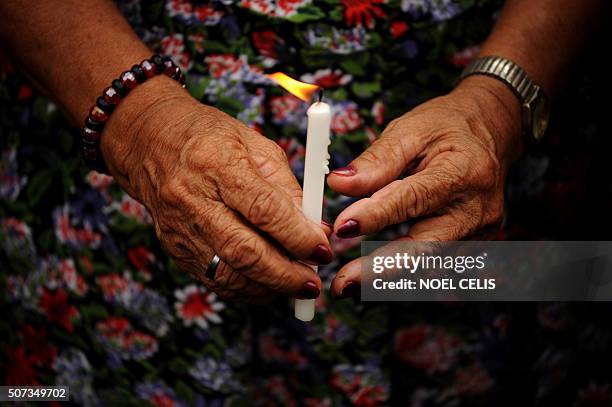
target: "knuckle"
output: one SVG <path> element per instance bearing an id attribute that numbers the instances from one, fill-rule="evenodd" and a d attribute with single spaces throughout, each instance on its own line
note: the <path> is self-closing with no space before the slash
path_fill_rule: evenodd
<path id="1" fill-rule="evenodd" d="M 284 151 L 277 143 L 258 134 L 255 144 L 248 147 L 251 152 L 251 159 L 255 165 L 265 177 L 268 177 L 279 171 L 283 168 L 287 167 L 288 160 Z"/>
<path id="2" fill-rule="evenodd" d="M 370 164 L 377 164 L 382 162 L 383 158 L 380 153 L 378 148 L 368 148 L 360 157 L 360 159 Z M 382 139 L 378 142 L 380 143 L 383 141 Z"/>
<path id="3" fill-rule="evenodd" d="M 270 273 L 271 278 L 266 285 L 273 290 L 279 292 L 284 293 L 288 293 L 292 291 L 292 283 L 295 278 L 295 274 L 290 272 L 287 268 L 283 267 L 279 267 L 274 273 Z"/>
<path id="4" fill-rule="evenodd" d="M 222 263 L 222 267 L 219 268 L 215 276 L 215 283 L 225 289 L 234 290 L 242 290 L 246 288 L 251 281 L 247 277 L 228 266 Z"/>
<path id="5" fill-rule="evenodd" d="M 285 162 L 288 160 L 285 152 L 282 147 L 275 142 L 269 139 L 265 139 L 267 143 L 268 147 L 270 151 L 271 157 L 277 160 Z"/>
<path id="6" fill-rule="evenodd" d="M 407 194 L 402 189 L 402 181 L 396 180 L 389 184 L 388 187 L 395 188 L 398 192 L 395 196 L 378 198 L 380 211 L 375 212 L 376 224 L 381 227 L 397 223 L 405 219 L 407 215 Z"/>
<path id="7" fill-rule="evenodd" d="M 186 160 L 188 168 L 198 171 L 208 171 L 212 169 L 222 169 L 233 166 L 236 162 L 244 157 L 246 153 L 244 147 L 236 137 L 231 136 L 233 131 L 222 128 L 215 128 L 211 130 L 215 133 L 215 136 L 205 137 L 197 137 L 187 142 L 183 148 L 186 152 Z"/>
<path id="8" fill-rule="evenodd" d="M 186 191 L 181 179 L 176 178 L 172 178 L 167 180 L 160 186 L 159 193 L 159 197 L 162 202 L 171 206 L 177 206 L 183 203 Z"/>
<path id="9" fill-rule="evenodd" d="M 390 121 L 388 125 L 386 127 L 381 136 L 380 141 L 383 137 L 387 137 L 389 133 L 390 133 L 401 123 L 402 119 L 402 117 L 398 117 Z"/>
<path id="10" fill-rule="evenodd" d="M 462 238 L 471 234 L 476 231 L 478 227 L 478 223 L 477 219 L 473 216 L 468 215 L 462 216 L 458 213 L 450 213 L 449 215 L 452 220 L 447 226 L 445 235 L 447 240 L 458 240 Z"/>
<path id="11" fill-rule="evenodd" d="M 404 202 L 403 206 L 408 217 L 413 218 L 419 216 L 428 212 L 429 206 L 432 201 L 433 196 L 432 195 L 429 188 L 420 181 L 414 180 L 408 183 L 409 192 L 404 195 Z"/>
<path id="12" fill-rule="evenodd" d="M 485 210 L 483 210 L 484 214 L 483 219 L 483 223 L 486 225 L 499 225 L 503 222 L 504 214 L 504 201 L 503 195 L 498 198 L 494 199 L 490 202 L 484 205 Z"/>
<path id="13" fill-rule="evenodd" d="M 500 164 L 498 159 L 491 154 L 488 154 L 485 159 L 481 160 L 479 166 L 475 167 L 474 179 L 476 179 L 479 186 L 483 189 L 491 189 L 496 187 L 498 182 L 497 182 L 500 171 Z"/>
<path id="14" fill-rule="evenodd" d="M 253 191 L 254 196 L 248 209 L 247 218 L 258 227 L 263 227 L 276 224 L 276 220 L 283 219 L 284 213 L 278 213 L 283 211 L 283 205 L 277 202 L 275 191 L 271 188 L 260 188 L 259 190 Z"/>
<path id="15" fill-rule="evenodd" d="M 219 256 L 227 260 L 229 266 L 239 272 L 243 271 L 247 271 L 262 263 L 264 248 L 257 236 L 257 235 L 243 231 L 236 230 L 230 232 L 222 243 L 219 252 Z"/>
<path id="16" fill-rule="evenodd" d="M 169 226 L 162 226 L 162 231 L 159 238 L 161 244 L 175 260 L 184 260 L 193 259 L 195 256 L 195 247 L 191 244 L 189 239 L 185 239 L 183 234 L 180 233 L 175 230 L 171 230 Z"/>

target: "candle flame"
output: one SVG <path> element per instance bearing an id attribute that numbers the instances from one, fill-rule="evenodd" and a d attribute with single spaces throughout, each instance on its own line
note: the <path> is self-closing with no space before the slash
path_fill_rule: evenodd
<path id="1" fill-rule="evenodd" d="M 277 72 L 272 74 L 267 75 L 267 77 L 273 80 L 286 90 L 295 96 L 302 100 L 306 102 L 311 100 L 312 96 L 319 88 L 317 85 L 310 84 L 298 81 L 281 72 Z"/>

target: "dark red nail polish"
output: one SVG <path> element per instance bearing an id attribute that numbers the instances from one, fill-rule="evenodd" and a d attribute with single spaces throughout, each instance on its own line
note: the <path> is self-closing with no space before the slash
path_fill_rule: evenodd
<path id="1" fill-rule="evenodd" d="M 356 171 L 352 164 L 350 165 L 333 170 L 332 173 L 337 175 L 344 176 L 351 176 L 355 175 Z"/>
<path id="2" fill-rule="evenodd" d="M 301 299 L 315 299 L 319 296 L 320 292 L 319 288 L 318 288 L 317 284 L 311 281 L 307 281 L 304 285 L 301 290 L 297 293 L 296 298 Z"/>
<path id="3" fill-rule="evenodd" d="M 358 236 L 360 232 L 360 227 L 359 222 L 353 219 L 349 219 L 342 224 L 337 231 L 336 235 L 341 238 L 348 238 Z"/>
<path id="4" fill-rule="evenodd" d="M 333 225 L 325 220 L 321 220 L 321 223 L 325 226 L 332 228 L 333 228 Z"/>
<path id="5" fill-rule="evenodd" d="M 310 257 L 310 260 L 318 264 L 330 264 L 333 259 L 333 255 L 330 248 L 326 245 L 320 243 L 315 249 Z"/>
<path id="6" fill-rule="evenodd" d="M 349 281 L 343 288 L 340 293 L 339 297 L 342 298 L 360 298 L 361 292 L 361 290 L 360 283 L 355 281 Z"/>

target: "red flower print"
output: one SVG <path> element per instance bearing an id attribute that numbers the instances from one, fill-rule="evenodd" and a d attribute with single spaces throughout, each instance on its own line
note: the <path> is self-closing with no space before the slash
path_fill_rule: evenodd
<path id="1" fill-rule="evenodd" d="M 79 263 L 84 271 L 88 273 L 92 273 L 93 271 L 93 265 L 89 257 L 85 256 L 81 256 L 79 259 Z"/>
<path id="2" fill-rule="evenodd" d="M 332 115 L 331 130 L 337 135 L 343 135 L 356 130 L 361 127 L 363 123 L 358 110 L 358 105 L 351 101 L 346 101 L 344 102 L 337 102 L 332 105 Z"/>
<path id="3" fill-rule="evenodd" d="M 127 217 L 133 218 L 140 222 L 144 224 L 152 224 L 152 219 L 146 208 L 141 203 L 137 201 L 127 194 L 123 194 L 121 202 L 113 202 L 113 207 L 117 210 L 123 215 Z"/>
<path id="4" fill-rule="evenodd" d="M 148 271 L 148 267 L 151 263 L 155 261 L 155 257 L 153 253 L 144 246 L 139 246 L 128 250 L 128 257 L 132 265 L 138 270 L 144 270 Z"/>
<path id="5" fill-rule="evenodd" d="M 371 127 L 369 127 L 369 126 L 365 128 L 366 134 L 370 143 L 370 144 L 376 141 L 379 137 L 379 135 L 377 131 Z"/>
<path id="6" fill-rule="evenodd" d="M 308 83 L 315 84 L 323 88 L 336 88 L 348 84 L 352 80 L 352 76 L 348 74 L 344 74 L 341 70 L 337 69 L 332 71 L 331 69 L 321 69 L 312 74 L 306 74 L 301 76 L 301 80 Z"/>
<path id="7" fill-rule="evenodd" d="M 263 31 L 257 31 L 252 33 L 252 39 L 253 43 L 262 55 L 271 58 L 278 59 L 278 50 L 284 45 L 284 41 L 273 31 L 269 30 Z"/>
<path id="8" fill-rule="evenodd" d="M 451 390 L 452 393 L 460 396 L 465 395 L 467 396 L 472 395 L 476 395 L 484 393 L 492 387 L 493 381 L 487 372 L 482 367 L 480 363 L 477 362 L 467 368 L 461 369 L 456 372 L 453 386 Z"/>
<path id="9" fill-rule="evenodd" d="M 302 6 L 313 1 L 311 0 L 281 0 L 277 1 L 269 0 L 242 0 L 241 6 L 263 14 L 278 17 L 289 17 L 296 14 L 298 9 Z"/>
<path id="10" fill-rule="evenodd" d="M 185 50 L 185 47 L 183 35 L 179 33 L 172 33 L 161 39 L 162 53 L 172 58 L 179 67 L 185 72 L 189 70 L 193 64 L 189 52 Z"/>
<path id="11" fill-rule="evenodd" d="M 221 323 L 221 318 L 218 313 L 225 308 L 225 304 L 217 300 L 216 294 L 196 285 L 190 285 L 181 290 L 178 289 L 174 292 L 177 299 L 175 306 L 177 313 L 182 320 L 185 326 L 190 326 L 194 323 L 203 329 L 208 328 L 209 321 L 215 323 Z"/>
<path id="12" fill-rule="evenodd" d="M 29 324 L 24 326 L 20 334 L 23 343 L 30 357 L 30 361 L 35 365 L 43 367 L 48 367 L 52 365 L 57 355 L 57 348 L 49 343 L 47 339 L 47 334 L 44 327 L 37 328 Z"/>
<path id="13" fill-rule="evenodd" d="M 461 339 L 448 334 L 441 329 L 434 329 L 430 326 L 421 324 L 402 329 L 397 332 L 394 339 L 394 352 L 398 358 L 430 374 L 447 371 L 456 363 L 457 355 L 462 345 Z"/>
<path id="14" fill-rule="evenodd" d="M 33 92 L 32 91 L 32 87 L 28 85 L 22 84 L 19 90 L 18 99 L 23 101 L 28 99 L 32 96 Z"/>
<path id="15" fill-rule="evenodd" d="M 208 4 L 200 5 L 194 7 L 193 17 L 198 21 L 203 22 L 207 22 L 212 25 L 216 24 L 221 18 L 223 14 L 215 9 L 214 5 Z"/>
<path id="16" fill-rule="evenodd" d="M 295 162 L 299 160 L 303 160 L 305 156 L 305 149 L 303 145 L 298 142 L 295 138 L 282 138 L 277 141 L 278 145 L 282 148 L 285 153 L 290 164 Z"/>
<path id="17" fill-rule="evenodd" d="M 351 399 L 354 406 L 361 407 L 373 407 L 382 406 L 387 398 L 387 394 L 385 388 L 381 386 L 368 386 L 360 389 L 352 395 Z"/>
<path id="18" fill-rule="evenodd" d="M 28 354 L 23 346 L 19 346 L 15 347 L 9 347 L 5 348 L 5 354 L 3 370 L 5 370 L 5 385 L 10 386 L 33 386 L 40 385 L 38 378 L 38 373 L 34 365 L 34 360 Z"/>
<path id="19" fill-rule="evenodd" d="M 282 362 L 293 366 L 300 367 L 306 366 L 308 362 L 307 358 L 301 354 L 297 346 L 293 346 L 290 350 L 286 350 L 280 347 L 271 336 L 264 336 L 260 341 L 260 351 L 265 360 L 271 361 Z"/>
<path id="20" fill-rule="evenodd" d="M 464 67 L 467 65 L 477 56 L 481 46 L 474 45 L 461 50 L 456 52 L 450 56 L 450 61 L 454 66 L 459 68 Z"/>
<path id="21" fill-rule="evenodd" d="M 347 377 L 343 377 L 342 375 L 334 374 L 331 379 L 331 386 L 339 390 L 348 395 L 358 391 L 359 387 L 361 384 L 361 378 L 360 374 L 350 375 Z"/>
<path id="22" fill-rule="evenodd" d="M 105 299 L 110 301 L 120 297 L 123 293 L 128 293 L 130 284 L 130 280 L 120 275 L 113 273 L 104 275 L 97 278 L 97 282 L 101 289 Z"/>
<path id="23" fill-rule="evenodd" d="M 78 274 L 74 261 L 71 259 L 62 259 L 57 265 L 57 271 L 58 271 L 64 286 L 71 290 L 74 293 L 80 296 L 85 295 L 88 289 L 88 287 L 83 278 Z"/>
<path id="24" fill-rule="evenodd" d="M 169 396 L 163 393 L 159 393 L 152 395 L 149 399 L 149 400 L 154 406 L 159 407 L 175 407 L 176 405 L 175 401 Z"/>
<path id="25" fill-rule="evenodd" d="M 60 242 L 77 246 L 85 245 L 91 248 L 97 248 L 100 246 L 102 239 L 102 235 L 92 230 L 90 225 L 85 225 L 85 229 L 77 229 L 72 224 L 70 216 L 70 208 L 67 204 L 54 211 L 55 234 Z"/>
<path id="26" fill-rule="evenodd" d="M 188 37 L 189 42 L 193 45 L 194 48 L 197 53 L 203 53 L 204 51 L 204 36 L 200 33 L 193 33 L 195 34 L 190 34 Z"/>
<path id="27" fill-rule="evenodd" d="M 274 376 L 269 378 L 266 382 L 265 388 L 268 393 L 274 396 L 274 398 L 280 402 L 280 406 L 281 405 L 292 407 L 298 406 L 296 402 L 293 398 L 292 394 L 287 387 L 286 382 L 284 378 L 280 376 Z"/>
<path id="28" fill-rule="evenodd" d="M 225 75 L 230 75 L 239 71 L 241 67 L 245 62 L 242 58 L 238 58 L 238 60 L 235 56 L 228 54 L 217 54 L 206 57 L 205 61 L 208 65 L 208 69 L 211 75 L 215 78 L 220 78 Z"/>
<path id="29" fill-rule="evenodd" d="M 124 359 L 142 360 L 151 357 L 159 348 L 156 338 L 148 334 L 134 330 L 130 323 L 126 318 L 120 317 L 108 317 L 105 321 L 99 322 L 96 326 L 102 344 L 109 350 L 120 352 L 121 357 Z"/>
<path id="30" fill-rule="evenodd" d="M 382 125 L 384 122 L 384 104 L 380 101 L 376 101 L 373 105 L 372 110 L 371 108 L 371 113 L 377 125 Z"/>
<path id="31" fill-rule="evenodd" d="M 55 322 L 63 327 L 71 333 L 73 330 L 72 321 L 79 316 L 78 309 L 68 303 L 68 293 L 62 288 L 52 291 L 45 288 L 43 290 L 43 294 L 39 302 L 39 307 L 43 310 L 49 321 Z"/>
<path id="32" fill-rule="evenodd" d="M 86 181 L 94 188 L 102 192 L 106 191 L 107 188 L 114 182 L 114 178 L 112 176 L 96 172 L 97 171 L 90 171 L 86 177 Z"/>
<path id="33" fill-rule="evenodd" d="M 344 14 L 346 24 L 351 27 L 358 26 L 363 26 L 364 24 L 370 29 L 374 27 L 374 17 L 384 18 L 387 16 L 378 4 L 384 3 L 384 0 L 342 0 L 341 2 L 345 9 Z"/>
<path id="34" fill-rule="evenodd" d="M 124 334 L 127 330 L 131 329 L 131 325 L 127 319 L 122 317 L 109 317 L 102 323 L 98 324 L 98 328 L 101 334 L 106 337 L 110 337 Z"/>
<path id="35" fill-rule="evenodd" d="M 391 23 L 390 30 L 391 34 L 394 39 L 398 39 L 400 37 L 409 29 L 409 25 L 405 22 L 401 21 L 394 21 Z"/>

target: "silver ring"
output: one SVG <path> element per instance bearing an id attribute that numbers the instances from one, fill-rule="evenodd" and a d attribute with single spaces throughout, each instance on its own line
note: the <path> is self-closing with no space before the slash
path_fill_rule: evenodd
<path id="1" fill-rule="evenodd" d="M 208 279 L 214 280 L 215 275 L 217 269 L 220 262 L 220 257 L 215 254 L 212 259 L 208 266 L 208 267 L 205 273 L 205 277 L 210 278 Z"/>

